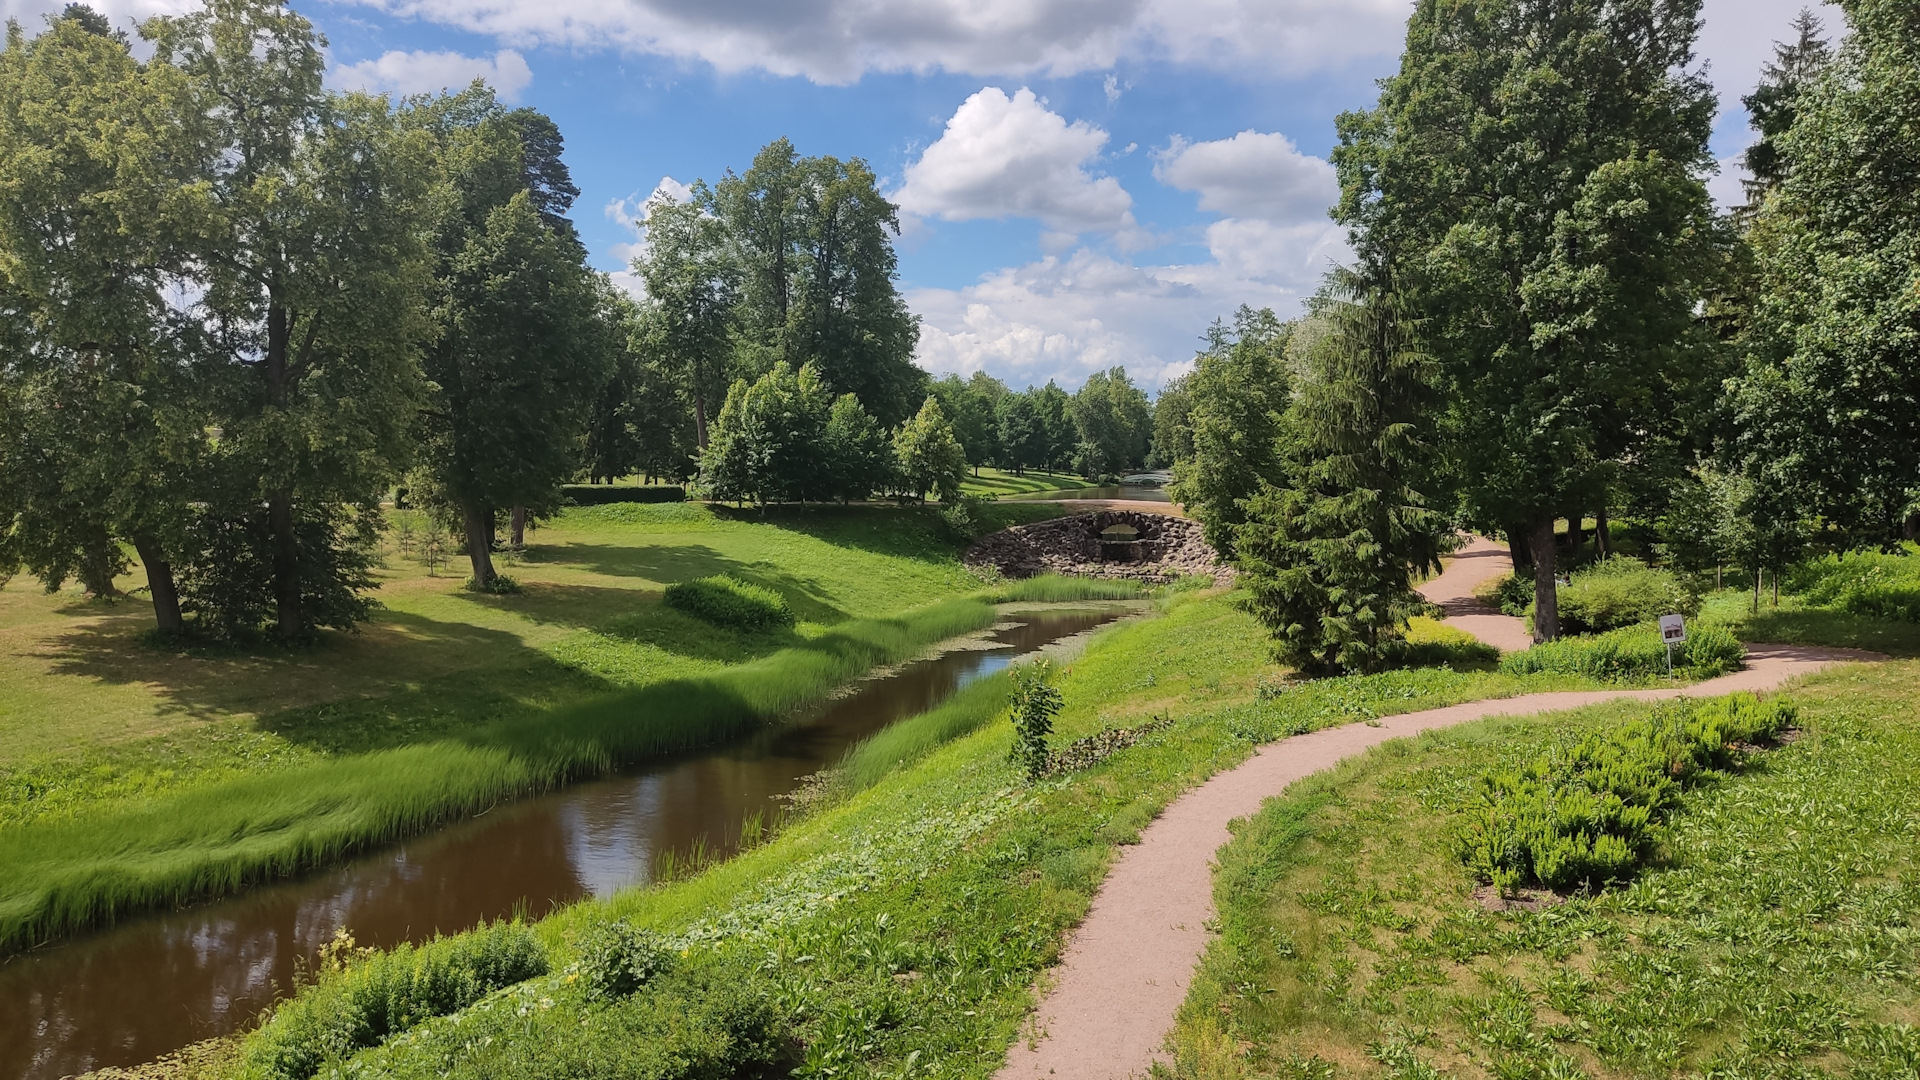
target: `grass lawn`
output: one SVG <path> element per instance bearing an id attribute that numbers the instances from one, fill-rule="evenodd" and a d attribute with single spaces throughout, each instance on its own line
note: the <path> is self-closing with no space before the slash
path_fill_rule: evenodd
<path id="1" fill-rule="evenodd" d="M 948 716 L 938 725 L 959 735 L 861 788 L 790 823 L 771 842 L 689 879 L 576 906 L 537 924 L 552 973 L 508 988 L 456 1014 L 418 1026 L 357 1055 L 354 1075 L 536 1077 L 734 1075 L 767 1049 L 803 1075 L 985 1077 L 997 1068 L 1031 1004 L 1030 988 L 1085 910 L 1118 844 L 1128 843 L 1178 793 L 1286 733 L 1478 698 L 1581 685 L 1570 680 L 1434 668 L 1293 685 L 1270 661 L 1260 629 L 1225 594 L 1187 593 L 1167 598 L 1165 615 L 1105 630 L 1063 673 L 1055 745 L 1101 730 L 1171 716 L 1173 724 L 1090 768 L 1028 785 L 1008 760 L 1011 732 L 1000 700 L 984 701 L 985 724 Z M 357 1016 L 355 975 L 324 981 L 243 1046 L 211 1052 L 216 1075 L 246 1056 L 254 1063 L 352 1057 L 357 1049 L 332 1017 Z M 660 934 L 676 965 L 671 973 L 612 1006 L 585 998 L 599 954 L 582 946 L 621 920 Z M 643 1050 L 704 1062 L 707 1072 L 675 1071 L 644 1058 Z"/>
<path id="2" fill-rule="evenodd" d="M 1783 593 L 1776 608 L 1770 591 L 1763 593 L 1758 614 L 1752 610 L 1752 592 L 1734 589 L 1715 592 L 1706 598 L 1700 618 L 1703 622 L 1727 627 L 1744 641 L 1867 649 L 1900 658 L 1920 658 L 1920 624 L 1873 618 L 1806 602 L 1802 597 Z"/>
<path id="3" fill-rule="evenodd" d="M 1800 735 L 1689 791 L 1660 830 L 1654 863 L 1631 883 L 1537 908 L 1493 912 L 1479 901 L 1446 840 L 1486 769 L 1517 766 L 1647 709 L 1623 703 L 1561 716 L 1487 721 L 1384 746 L 1331 774 L 1300 783 L 1237 830 L 1215 879 L 1221 930 L 1190 993 L 1175 1037 L 1178 1076 L 1199 1078 L 1468 1077 L 1912 1077 L 1920 1067 L 1920 871 L 1912 839 L 1920 824 L 1920 711 L 1912 696 L 1920 664 L 1905 662 L 1824 672 L 1789 694 L 1798 705 Z"/>
<path id="4" fill-rule="evenodd" d="M 1071 473 L 1055 473 L 1034 469 L 1028 469 L 1023 477 L 1008 471 L 983 467 L 975 474 L 970 471 L 962 485 L 962 494 L 990 496 L 1082 489 L 1093 486 L 1092 482 Z"/>
<path id="5" fill-rule="evenodd" d="M 957 560 L 960 548 L 930 511 L 881 508 L 733 511 L 693 504 L 625 505 L 573 509 L 531 535 L 527 559 L 502 569 L 524 586 L 518 595 L 482 596 L 464 591 L 465 567 L 458 559 L 432 576 L 389 537 L 375 617 L 356 634 L 329 634 L 311 648 L 172 650 L 146 643 L 151 611 L 139 596 L 109 603 L 88 602 L 71 590 L 49 596 L 24 577 L 0 589 L 0 827 L 102 798 L 154 793 L 212 776 L 276 767 L 315 757 L 401 746 L 529 712 L 667 679 L 704 674 L 805 640 L 849 619 L 895 613 L 979 587 Z M 722 572 L 781 591 L 802 622 L 792 633 L 741 635 L 714 629 L 658 602 L 667 583 Z M 1011 521 L 1047 516 L 1053 508 L 1008 506 L 992 512 Z"/>

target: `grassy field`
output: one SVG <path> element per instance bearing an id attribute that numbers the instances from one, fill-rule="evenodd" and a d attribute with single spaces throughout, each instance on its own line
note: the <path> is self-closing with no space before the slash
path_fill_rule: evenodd
<path id="1" fill-rule="evenodd" d="M 1823 673 L 1789 694 L 1798 707 L 1798 736 L 1690 789 L 1658 832 L 1654 863 L 1635 880 L 1613 888 L 1494 911 L 1448 848 L 1483 771 L 1518 765 L 1594 731 L 1615 729 L 1647 707 L 1623 704 L 1564 715 L 1488 721 L 1385 746 L 1331 774 L 1300 783 L 1244 826 L 1223 853 L 1216 886 L 1221 929 L 1187 1001 L 1176 1037 L 1178 1076 L 1198 1078 L 1468 1077 L 1912 1077 L 1920 1066 L 1920 943 L 1920 873 L 1911 839 L 1920 824 L 1920 713 L 1911 695 L 1920 664 L 1908 662 Z"/>
<path id="2" fill-rule="evenodd" d="M 1071 473 L 1055 473 L 1032 469 L 1027 470 L 1023 477 L 1008 471 L 982 467 L 976 475 L 970 471 L 962 485 L 962 494 L 990 496 L 1033 493 L 1060 490 L 1074 490 L 1092 486 L 1092 482 Z"/>
<path id="3" fill-rule="evenodd" d="M 465 567 L 457 561 L 433 575 L 390 534 L 375 616 L 358 634 L 331 634 L 315 647 L 286 650 L 161 649 L 145 642 L 151 614 L 138 596 L 111 603 L 88 602 L 70 591 L 50 596 L 22 577 L 0 590 L 0 829 L 41 816 L 71 812 L 95 801 L 155 794 L 197 782 L 351 753 L 397 748 L 625 688 L 705 674 L 794 645 L 848 620 L 898 612 L 979 587 L 957 560 L 961 546 L 929 511 L 868 508 L 736 513 L 694 504 L 605 506 L 572 510 L 532 534 L 526 559 L 503 569 L 523 585 L 517 595 L 481 596 L 463 590 Z M 721 572 L 780 592 L 801 622 L 790 632 L 743 635 L 717 629 L 659 603 L 665 584 Z M 990 512 L 1009 521 L 1047 516 L 1053 508 L 1008 506 Z"/>
<path id="4" fill-rule="evenodd" d="M 249 1064 L 274 1076 L 275 1061 L 337 1064 L 352 1056 L 355 1075 L 536 1077 L 733 1075 L 771 1055 L 798 1075 L 987 1076 L 996 1068 L 1031 1003 L 1029 988 L 1085 909 L 1117 845 L 1127 843 L 1179 792 L 1246 757 L 1257 744 L 1290 733 L 1465 700 L 1583 684 L 1568 680 L 1433 668 L 1308 683 L 1290 683 L 1268 658 L 1263 634 L 1227 595 L 1191 592 L 1168 597 L 1162 616 L 1105 630 L 1060 676 L 1066 707 L 1057 722 L 1055 743 L 1169 716 L 1173 724 L 1090 768 L 1028 785 L 1008 761 L 1010 729 L 992 696 L 963 695 L 882 754 L 854 752 L 855 782 L 758 848 L 691 878 L 576 906 L 537 924 L 552 971 L 367 1048 L 327 1017 L 351 1017 L 352 975 L 325 980 L 243 1045 L 208 1053 L 215 1074 Z M 592 997 L 606 954 L 596 943 L 616 924 L 656 934 L 673 972 L 612 1004 Z M 670 1052 L 709 1071 L 675 1071 L 644 1054 Z"/>

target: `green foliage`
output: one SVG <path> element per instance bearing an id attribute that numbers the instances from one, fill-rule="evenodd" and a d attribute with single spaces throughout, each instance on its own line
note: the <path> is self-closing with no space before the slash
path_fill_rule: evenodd
<path id="1" fill-rule="evenodd" d="M 1463 670 L 1491 666 L 1500 659 L 1500 651 L 1466 632 L 1435 619 L 1417 615 L 1410 620 L 1400 661 L 1410 667 L 1448 666 Z"/>
<path id="2" fill-rule="evenodd" d="M 964 381 L 956 373 L 932 382 L 931 390 L 952 422 L 956 437 L 961 444 L 968 462 L 975 466 L 1003 461 L 1006 455 L 1001 450 L 996 406 L 1009 392 L 1006 386 L 983 371 Z"/>
<path id="3" fill-rule="evenodd" d="M 958 498 L 967 467 L 965 454 L 936 398 L 929 395 L 917 414 L 899 429 L 894 438 L 895 475 L 902 492 L 922 499 L 930 491 L 943 501 L 950 502 Z"/>
<path id="4" fill-rule="evenodd" d="M 1792 24 L 1795 37 L 1791 43 L 1776 43 L 1772 60 L 1764 67 L 1762 80 L 1753 93 L 1743 96 L 1742 103 L 1749 112 L 1750 124 L 1758 136 L 1742 157 L 1750 178 L 1743 180 L 1750 211 L 1760 209 L 1767 195 L 1779 187 L 1789 170 L 1780 143 L 1791 130 L 1798 112 L 1798 101 L 1832 61 L 1832 48 L 1823 37 L 1821 24 L 1811 11 L 1803 9 Z"/>
<path id="5" fill-rule="evenodd" d="M 1124 367 L 1117 366 L 1106 371 L 1093 373 L 1072 397 L 1071 413 L 1078 439 L 1074 463 L 1083 476 L 1098 478 L 1144 465 L 1152 433 L 1152 416 L 1145 393 L 1134 387 Z"/>
<path id="6" fill-rule="evenodd" d="M 1165 439 L 1176 452 L 1186 451 L 1174 461 L 1171 496 L 1202 522 L 1208 543 L 1229 560 L 1236 552 L 1234 528 L 1246 518 L 1242 503 L 1256 494 L 1262 482 L 1281 483 L 1281 419 L 1288 407 L 1291 390 L 1283 356 L 1294 328 L 1279 321 L 1270 310 L 1239 309 L 1231 329 L 1215 324 L 1208 348 L 1198 355 L 1194 372 L 1183 380 L 1180 396 L 1186 401 L 1184 423 L 1177 404 L 1169 418 L 1171 428 Z"/>
<path id="7" fill-rule="evenodd" d="M 1859 616 L 1920 624 L 1920 553 L 1911 544 L 1899 554 L 1854 553 L 1815 560 L 1795 568 L 1787 580 L 1787 587 L 1810 603 L 1836 608 Z"/>
<path id="8" fill-rule="evenodd" d="M 260 640 L 276 626 L 273 530 L 268 510 L 256 507 L 221 508 L 208 506 L 189 519 L 176 546 L 179 602 L 188 627 L 196 637 L 243 644 Z M 326 627 L 347 629 L 368 618 L 370 603 L 364 592 L 379 587 L 372 571 L 381 518 L 377 506 L 323 505 L 297 508 L 293 523 L 299 557 L 293 577 L 300 591 L 299 605 L 308 630 Z"/>
<path id="9" fill-rule="evenodd" d="M 1029 780 L 1039 780 L 1047 773 L 1051 755 L 1049 742 L 1055 716 L 1064 704 L 1061 693 L 1052 683 L 1054 673 L 1050 662 L 1043 660 L 1017 666 L 1009 673 L 1012 684 L 1010 707 L 1015 734 L 1011 757 L 1025 772 Z"/>
<path id="10" fill-rule="evenodd" d="M 822 450 L 825 456 L 830 493 L 842 500 L 864 500 L 890 486 L 893 474 L 892 447 L 885 431 L 876 419 L 864 409 L 852 394 L 844 394 L 833 402 L 822 436 Z"/>
<path id="11" fill-rule="evenodd" d="M 701 477 L 712 498 L 767 502 L 822 500 L 839 495 L 831 486 L 836 477 L 827 456 L 827 431 L 835 405 L 818 369 L 809 364 L 797 371 L 780 361 L 756 381 L 737 380 L 729 392 L 701 459 Z"/>
<path id="12" fill-rule="evenodd" d="M 1655 708 L 1649 716 L 1585 738 L 1572 746 L 1513 769 L 1492 771 L 1479 777 L 1477 799 L 1456 824 L 1452 845 L 1459 860 L 1478 879 L 1507 892 L 1530 884 L 1558 890 L 1598 888 L 1630 878 L 1653 850 L 1653 827 L 1677 804 L 1680 794 L 1706 771 L 1733 766 L 1741 746 L 1768 742 L 1794 723 L 1795 707 L 1781 698 L 1763 703 L 1749 694 L 1703 703 L 1684 701 Z"/>
<path id="13" fill-rule="evenodd" d="M 1475 598 L 1511 617 L 1523 617 L 1528 613 L 1534 599 L 1535 581 L 1530 573 L 1512 572 L 1488 579 L 1475 589 Z"/>
<path id="14" fill-rule="evenodd" d="M 1135 599 L 1146 595 L 1146 587 L 1138 581 L 1119 579 L 1103 579 L 1051 574 L 1005 582 L 993 591 L 994 601 L 1002 603 L 1015 602 L 1062 603 L 1085 601 Z"/>
<path id="15" fill-rule="evenodd" d="M 716 575 L 672 584 L 664 590 L 663 599 L 668 606 L 720 627 L 745 632 L 762 632 L 793 627 L 795 616 L 783 597 L 776 591 L 724 575 Z"/>
<path id="16" fill-rule="evenodd" d="M 1376 671 L 1394 664 L 1404 651 L 1403 633 L 1408 618 L 1427 607 L 1411 586 L 1415 575 L 1438 567 L 1444 523 L 1419 488 L 1431 474 L 1429 359 L 1418 351 L 1397 300 L 1348 278 L 1349 298 L 1322 295 L 1317 309 L 1328 330 L 1307 352 L 1297 395 L 1286 417 L 1286 487 L 1262 482 L 1260 493 L 1242 503 L 1246 519 L 1234 529 L 1237 559 L 1249 609 L 1272 634 L 1281 660 L 1309 674 Z"/>
<path id="17" fill-rule="evenodd" d="M 731 378 L 732 332 L 737 323 L 741 268 L 728 241 L 726 225 L 700 207 L 698 200 L 683 203 L 662 195 L 646 203 L 647 248 L 632 264 L 648 295 L 630 344 L 643 361 L 634 404 L 654 423 L 635 431 L 640 438 L 654 440 L 647 455 L 663 466 L 676 451 L 689 458 L 709 445 L 708 427 L 727 394 Z M 660 422 L 683 412 L 691 414 L 695 443 L 687 445 L 659 437 L 673 435 L 674 425 Z"/>
<path id="18" fill-rule="evenodd" d="M 957 541 L 966 543 L 997 529 L 997 525 L 985 513 L 995 500 L 976 494 L 963 494 L 939 511 L 942 522 Z"/>
<path id="19" fill-rule="evenodd" d="M 1920 333 L 1920 208 L 1912 197 L 1920 170 L 1907 150 L 1920 101 L 1920 23 L 1911 4 L 1893 0 L 1854 0 L 1843 5 L 1851 28 L 1834 58 L 1793 88 L 1791 128 L 1771 141 L 1783 177 L 1753 222 L 1749 236 L 1759 264 L 1758 298 L 1746 334 L 1748 365 L 1732 394 L 1736 441 L 1731 453 L 1746 475 L 1771 477 L 1787 507 L 1824 525 L 1824 542 L 1839 548 L 1876 546 L 1910 536 L 1920 498 Z"/>
<path id="20" fill-rule="evenodd" d="M 1504 654 L 1500 670 L 1515 675 L 1550 673 L 1577 675 L 1609 682 L 1645 681 L 1666 675 L 1668 654 L 1657 627 L 1630 627 L 1591 637 L 1572 637 L 1536 645 L 1524 651 Z M 1717 626 L 1690 625 L 1686 642 L 1672 651 L 1673 674 L 1685 678 L 1706 678 L 1738 670 L 1744 665 L 1745 647 L 1729 632 Z"/>
<path id="21" fill-rule="evenodd" d="M 496 922 L 453 938 L 438 938 L 422 946 L 404 945 L 321 972 L 319 981 L 276 1009 L 272 1018 L 247 1040 L 242 1059 L 248 1075 L 266 1080 L 305 1080 L 396 1033 L 467 1007 L 493 991 L 543 974 L 549 969 L 545 951 L 527 927 L 517 922 Z"/>
<path id="22" fill-rule="evenodd" d="M 584 994 L 590 1001 L 609 1003 L 631 996 L 674 968 L 674 955 L 660 935 L 634 926 L 623 919 L 591 926 L 578 944 L 579 960 L 575 966 Z"/>
<path id="23" fill-rule="evenodd" d="M 1697 615 L 1701 602 L 1671 571 L 1652 567 L 1632 557 L 1614 556 L 1572 574 L 1569 584 L 1559 589 L 1559 605 L 1563 629 L 1576 634 L 1599 633 L 1654 621 L 1666 614 Z"/>
<path id="24" fill-rule="evenodd" d="M 853 793 L 871 787 L 893 771 L 920 759 L 939 747 L 973 732 L 1007 712 L 1009 699 L 1014 689 L 1010 674 L 1003 671 L 969 682 L 934 709 L 897 722 L 849 748 L 841 762 L 834 767 L 829 783 L 836 789 Z"/>
<path id="25" fill-rule="evenodd" d="M 1446 392 L 1438 418 L 1444 459 L 1468 520 L 1545 539 L 1533 556 L 1542 585 L 1554 578 L 1551 522 L 1604 499 L 1623 471 L 1655 461 L 1686 460 L 1712 444 L 1709 419 L 1725 373 L 1725 354 L 1698 313 L 1722 280 L 1731 240 L 1706 190 L 1716 95 L 1692 63 L 1699 3 L 1543 3 L 1538 0 L 1423 0 L 1409 19 L 1405 51 L 1372 111 L 1343 114 L 1334 160 L 1343 189 L 1335 217 L 1351 229 L 1361 262 L 1385 268 L 1408 306 Z M 1540 612 L 1540 633 L 1558 636 L 1556 613 Z"/>

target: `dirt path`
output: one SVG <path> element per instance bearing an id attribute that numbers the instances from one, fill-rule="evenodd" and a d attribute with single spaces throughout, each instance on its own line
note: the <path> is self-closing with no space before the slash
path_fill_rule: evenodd
<path id="1" fill-rule="evenodd" d="M 1505 545 L 1477 537 L 1450 560 L 1441 574 L 1417 589 L 1426 599 L 1442 608 L 1444 621 L 1470 633 L 1504 652 L 1526 650 L 1533 642 L 1523 619 L 1504 615 L 1475 598 L 1474 589 L 1486 581 L 1511 571 L 1511 557 Z"/>
<path id="2" fill-rule="evenodd" d="M 1651 700 L 1775 689 L 1788 680 L 1840 662 L 1886 659 L 1859 651 L 1754 644 L 1749 647 L 1748 669 L 1685 689 L 1547 693 L 1447 707 L 1382 719 L 1377 727 L 1356 723 L 1294 737 L 1262 747 L 1251 759 L 1180 797 L 1122 852 L 1095 897 L 1089 915 L 1073 935 L 1030 1029 L 1013 1045 L 998 1080 L 1050 1076 L 1060 1080 L 1115 1080 L 1144 1075 L 1159 1053 L 1207 940 L 1205 925 L 1212 916 L 1213 854 L 1229 840 L 1228 823 L 1249 815 L 1290 784 L 1388 740 L 1493 716 L 1516 716 L 1574 708 L 1623 698 Z M 1422 591 L 1442 606 L 1471 594 L 1472 584 L 1506 568 L 1470 547 Z M 1497 622 L 1473 623 L 1473 631 L 1505 649 L 1515 628 Z M 1459 617 L 1519 624 L 1482 608 Z"/>

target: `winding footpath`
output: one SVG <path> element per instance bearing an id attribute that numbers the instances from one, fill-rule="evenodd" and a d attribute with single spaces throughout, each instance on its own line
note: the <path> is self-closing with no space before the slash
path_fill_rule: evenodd
<path id="1" fill-rule="evenodd" d="M 1213 916 L 1213 855 L 1230 837 L 1228 823 L 1252 814 L 1291 784 L 1389 740 L 1494 716 L 1519 716 L 1581 707 L 1619 699 L 1655 700 L 1775 689 L 1790 679 L 1839 663 L 1886 659 L 1876 654 L 1849 650 L 1751 644 L 1747 669 L 1684 689 L 1545 693 L 1465 704 L 1382 718 L 1378 727 L 1354 723 L 1267 744 L 1247 761 L 1177 798 L 1119 857 L 1095 897 L 1089 914 L 1072 936 L 1028 1030 L 1016 1041 L 996 1079 L 1117 1080 L 1145 1075 L 1160 1052 L 1208 939 L 1206 925 Z M 1462 551 L 1420 592 L 1444 610 L 1448 621 L 1507 651 L 1530 645 L 1522 620 L 1500 615 L 1473 599 L 1473 586 L 1507 571 L 1506 548 L 1480 539 Z"/>

